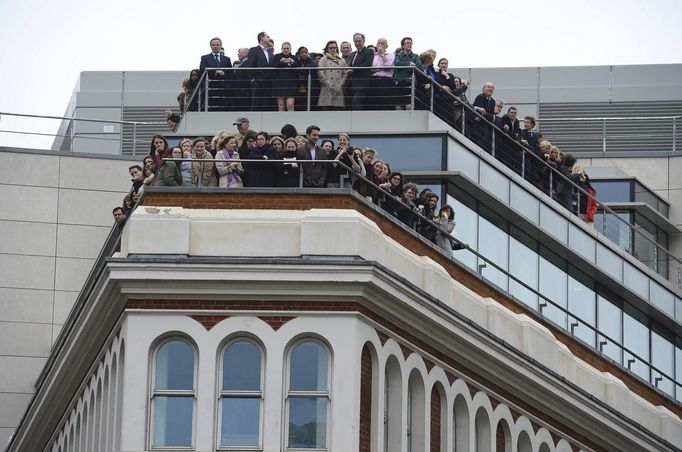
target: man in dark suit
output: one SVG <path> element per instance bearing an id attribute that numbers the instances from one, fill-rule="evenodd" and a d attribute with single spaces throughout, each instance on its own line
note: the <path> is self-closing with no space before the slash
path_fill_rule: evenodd
<path id="1" fill-rule="evenodd" d="M 507 114 L 503 115 L 501 119 L 502 119 L 503 129 L 509 135 L 516 140 L 520 131 L 520 125 L 519 121 L 517 117 L 518 112 L 516 106 L 510 106 L 508 110 Z"/>
<path id="2" fill-rule="evenodd" d="M 256 71 L 251 72 L 251 106 L 252 110 L 261 111 L 274 105 L 274 101 L 271 95 L 271 71 Z M 271 40 L 267 32 L 262 32 L 258 33 L 257 38 L 259 45 L 249 49 L 247 58 L 241 67 L 260 68 L 264 68 L 271 67 L 274 62 L 274 53 L 269 48 Z"/>
<path id="3" fill-rule="evenodd" d="M 469 115 L 476 116 L 472 118 L 470 130 L 472 140 L 474 141 L 487 152 L 491 153 L 492 136 L 492 132 L 489 122 L 494 122 L 495 110 L 495 99 L 491 97 L 494 92 L 494 84 L 488 81 L 483 87 L 482 92 L 474 99 L 473 107 L 483 118 L 477 115 Z"/>
<path id="4" fill-rule="evenodd" d="M 317 146 L 317 141 L 319 140 L 320 130 L 319 126 L 311 125 L 306 130 L 307 141 L 305 147 L 297 152 L 297 160 L 327 160 L 327 154 L 321 147 Z M 325 187 L 327 176 L 327 166 L 321 163 L 311 163 L 307 164 L 302 164 L 303 178 L 304 187 L 313 187 L 320 188 Z"/>
<path id="5" fill-rule="evenodd" d="M 540 169 L 545 159 L 539 148 L 539 133 L 534 131 L 536 124 L 535 118 L 531 116 L 526 116 L 524 119 L 524 129 L 519 131 L 518 139 L 520 143 L 539 158 L 535 158 L 526 151 L 524 168 L 525 178 L 535 183 L 539 183 L 540 179 Z"/>
<path id="6" fill-rule="evenodd" d="M 207 76 L 209 80 L 209 109 L 224 109 L 227 104 L 227 97 L 229 86 L 229 80 L 231 77 L 231 72 L 219 69 L 215 70 L 211 70 L 210 68 L 228 68 L 232 66 L 230 58 L 225 56 L 221 53 L 222 43 L 221 38 L 215 37 L 210 40 L 211 53 L 202 56 L 200 62 L 200 71 L 202 75 L 208 69 Z"/>
<path id="7" fill-rule="evenodd" d="M 352 109 L 362 110 L 367 108 L 367 100 L 369 85 L 370 69 L 355 69 L 358 68 L 368 68 L 372 66 L 374 55 L 374 51 L 365 46 L 365 37 L 362 33 L 357 33 L 352 37 L 357 50 L 351 53 L 350 57 L 352 70 Z"/>

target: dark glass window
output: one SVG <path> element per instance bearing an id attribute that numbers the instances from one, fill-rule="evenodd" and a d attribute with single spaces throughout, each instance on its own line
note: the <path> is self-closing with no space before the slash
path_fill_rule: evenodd
<path id="1" fill-rule="evenodd" d="M 369 147 L 377 151 L 377 158 L 390 164 L 392 171 L 435 171 L 446 170 L 443 166 L 444 149 L 442 136 L 351 136 L 351 146 L 364 148 Z"/>
<path id="2" fill-rule="evenodd" d="M 631 202 L 631 180 L 610 180 L 606 181 L 591 181 L 591 184 L 595 190 L 599 201 L 604 202 Z"/>

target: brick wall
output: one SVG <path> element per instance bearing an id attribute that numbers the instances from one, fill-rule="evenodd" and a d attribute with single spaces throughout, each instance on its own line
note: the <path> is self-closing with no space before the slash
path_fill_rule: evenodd
<path id="1" fill-rule="evenodd" d="M 433 386 L 431 393 L 431 402 L 430 425 L 430 452 L 441 452 L 441 396 L 440 392 L 436 386 Z"/>
<path id="2" fill-rule="evenodd" d="M 371 423 L 372 417 L 372 381 L 373 377 L 372 358 L 367 344 L 363 348 L 361 356 L 361 376 L 360 399 L 360 423 L 359 452 L 371 452 L 371 433 L 372 427 Z"/>

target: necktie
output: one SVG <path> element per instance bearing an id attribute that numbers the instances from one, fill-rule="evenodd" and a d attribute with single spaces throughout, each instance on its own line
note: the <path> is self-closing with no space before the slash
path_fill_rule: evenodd
<path id="1" fill-rule="evenodd" d="M 216 61 L 216 66 L 219 67 L 220 65 L 220 60 L 218 55 L 214 55 L 215 63 Z"/>

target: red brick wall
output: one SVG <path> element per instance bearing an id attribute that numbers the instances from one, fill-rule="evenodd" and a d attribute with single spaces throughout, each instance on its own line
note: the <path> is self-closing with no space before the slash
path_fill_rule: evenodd
<path id="1" fill-rule="evenodd" d="M 360 452 L 371 452 L 372 414 L 372 384 L 373 374 L 372 359 L 370 351 L 367 345 L 362 348 L 361 361 L 361 376 L 360 399 L 360 428 L 359 448 Z"/>
<path id="2" fill-rule="evenodd" d="M 430 437 L 430 452 L 441 452 L 441 396 L 440 392 L 436 386 L 433 386 L 431 393 Z"/>

